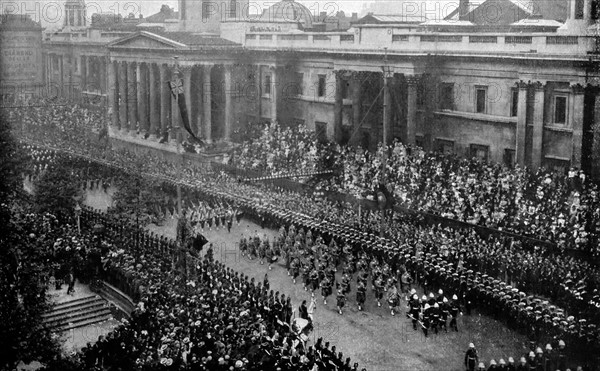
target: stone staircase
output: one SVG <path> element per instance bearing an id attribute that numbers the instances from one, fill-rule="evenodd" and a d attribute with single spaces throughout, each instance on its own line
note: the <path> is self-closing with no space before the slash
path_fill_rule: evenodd
<path id="1" fill-rule="evenodd" d="M 132 299 L 114 286 L 104 281 L 102 281 L 96 291 L 100 295 L 106 300 L 124 313 L 128 316 L 130 316 L 136 306 Z M 112 315 L 115 315 L 114 311 Z"/>
<path id="2" fill-rule="evenodd" d="M 84 297 L 55 304 L 50 311 L 42 315 L 44 324 L 54 332 L 61 332 L 105 321 L 112 318 L 110 308 L 108 303 L 98 295 L 90 295 Z"/>

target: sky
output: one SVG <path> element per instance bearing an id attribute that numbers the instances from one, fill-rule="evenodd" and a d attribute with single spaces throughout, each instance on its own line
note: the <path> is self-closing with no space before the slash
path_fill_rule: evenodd
<path id="1" fill-rule="evenodd" d="M 62 12 L 66 0 L 0 0 L 0 13 L 22 13 L 29 14 L 36 21 L 41 21 L 44 27 L 59 27 L 63 24 Z M 109 12 L 126 15 L 132 12 L 136 17 L 140 14 L 147 16 L 158 13 L 163 3 L 177 9 L 178 0 L 85 0 L 88 17 L 97 12 Z M 342 9 L 348 16 L 353 12 L 361 13 L 367 4 L 384 0 L 359 1 L 349 0 L 297 0 L 308 8 L 314 15 L 323 12 L 332 15 Z M 395 13 L 402 13 L 402 3 L 410 2 L 419 7 L 433 8 L 447 5 L 458 4 L 458 0 L 396 0 L 399 4 Z M 276 0 L 249 0 L 253 9 L 265 9 L 276 2 Z"/>

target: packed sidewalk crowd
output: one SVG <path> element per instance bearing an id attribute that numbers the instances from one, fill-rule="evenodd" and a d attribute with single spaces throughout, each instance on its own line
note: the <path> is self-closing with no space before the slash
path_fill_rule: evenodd
<path id="1" fill-rule="evenodd" d="M 202 258 L 195 250 L 188 255 L 194 270 L 183 270 L 172 241 L 137 230 L 132 223 L 125 224 L 106 215 L 87 210 L 83 216 L 83 224 L 88 227 L 99 224 L 105 225 L 104 238 L 112 242 L 103 265 L 106 271 L 118 270 L 123 273 L 124 281 L 139 291 L 139 301 L 131 319 L 94 345 L 87 346 L 81 353 L 82 369 L 179 370 L 358 370 L 358 364 L 350 365 L 350 358 L 346 358 L 320 339 L 310 347 L 291 325 L 292 313 L 289 298 L 272 290 L 214 260 L 211 245 Z"/>
<path id="2" fill-rule="evenodd" d="M 285 173 L 291 170 L 323 170 L 323 164 L 335 164 L 343 168 L 342 174 L 322 182 L 319 186 L 322 190 L 341 192 L 359 198 L 364 198 L 373 193 L 381 182 L 387 185 L 400 205 L 411 209 L 435 214 L 469 223 L 507 231 L 555 243 L 560 247 L 587 250 L 600 255 L 599 241 L 600 223 L 600 190 L 597 185 L 589 181 L 582 170 L 570 169 L 567 175 L 544 169 L 533 172 L 527 169 L 517 167 L 513 169 L 497 164 L 491 164 L 471 159 L 462 159 L 452 155 L 426 152 L 419 148 L 408 148 L 396 141 L 386 149 L 387 153 L 386 177 L 382 179 L 382 161 L 384 148 L 381 144 L 375 153 L 358 147 L 325 145 L 319 143 L 314 134 L 309 135 L 305 126 L 292 129 L 282 129 L 276 123 L 266 127 L 260 138 L 243 144 L 234 158 L 236 165 L 242 168 L 254 168 L 271 173 Z"/>

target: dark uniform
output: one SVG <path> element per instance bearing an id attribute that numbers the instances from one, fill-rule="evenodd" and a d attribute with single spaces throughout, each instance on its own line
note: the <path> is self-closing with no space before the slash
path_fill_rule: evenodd
<path id="1" fill-rule="evenodd" d="M 364 282 L 360 281 L 359 282 L 357 288 L 356 300 L 357 300 L 359 310 L 362 311 L 363 309 L 364 304 L 366 300 L 366 286 Z"/>
<path id="2" fill-rule="evenodd" d="M 470 347 L 466 352 L 464 362 L 467 371 L 473 371 L 475 370 L 478 363 L 478 356 L 477 351 L 474 347 Z"/>

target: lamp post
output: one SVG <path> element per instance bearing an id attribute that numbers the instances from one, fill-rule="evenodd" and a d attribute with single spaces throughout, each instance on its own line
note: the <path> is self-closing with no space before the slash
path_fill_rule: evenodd
<path id="1" fill-rule="evenodd" d="M 80 217 L 82 209 L 81 208 L 79 204 L 80 203 L 77 203 L 74 209 L 74 212 L 76 219 L 78 231 L 79 234 L 81 234 L 80 221 Z"/>
<path id="2" fill-rule="evenodd" d="M 382 67 L 384 84 L 383 121 L 383 138 L 382 145 L 383 143 L 382 158 L 381 183 L 386 187 L 387 153 L 387 147 L 388 143 L 390 122 L 389 118 L 390 114 L 390 100 L 391 100 L 389 88 L 389 81 L 393 76 L 393 67 L 388 65 L 387 54 L 387 46 L 384 50 L 384 64 Z M 380 234 L 383 238 L 385 232 L 386 214 L 386 210 L 385 206 L 382 211 L 380 230 Z M 378 197 L 378 203 L 387 202 Z"/>

